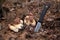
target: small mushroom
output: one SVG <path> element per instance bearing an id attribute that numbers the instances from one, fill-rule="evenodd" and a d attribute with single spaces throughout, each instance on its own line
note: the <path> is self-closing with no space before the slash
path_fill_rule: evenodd
<path id="1" fill-rule="evenodd" d="M 21 19 L 17 17 L 13 22 L 14 23 L 8 24 L 10 30 L 15 31 L 13 32 L 18 32 L 20 30 L 18 29 L 23 29 L 23 22 L 24 21 L 20 20 Z"/>
<path id="2" fill-rule="evenodd" d="M 25 24 L 29 26 L 29 25 L 34 26 L 36 25 L 36 20 L 35 22 L 34 15 L 31 13 L 25 17 L 24 22 Z"/>

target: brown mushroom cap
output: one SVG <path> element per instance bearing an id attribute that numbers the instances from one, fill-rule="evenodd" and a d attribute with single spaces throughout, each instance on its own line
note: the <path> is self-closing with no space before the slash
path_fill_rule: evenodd
<path id="1" fill-rule="evenodd" d="M 15 24 L 19 24 L 20 22 L 20 18 L 16 17 L 16 19 L 14 21 Z"/>
<path id="2" fill-rule="evenodd" d="M 26 25 L 30 25 L 35 26 L 36 24 L 36 20 L 35 22 L 34 15 L 32 13 L 28 13 L 30 14 L 25 17 L 24 21 Z"/>

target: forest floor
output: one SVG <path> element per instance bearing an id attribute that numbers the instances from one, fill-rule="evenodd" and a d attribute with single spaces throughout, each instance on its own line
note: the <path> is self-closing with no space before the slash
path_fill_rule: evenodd
<path id="1" fill-rule="evenodd" d="M 9 2 L 11 1 L 7 2 L 9 1 L 4 2 L 3 6 L 10 9 L 12 11 L 8 12 L 5 12 L 4 10 L 4 16 L 5 20 L 2 20 L 0 24 L 2 25 L 1 29 L 0 30 L 0 40 L 60 40 L 60 1 L 58 2 L 59 1 L 54 1 L 50 0 L 50 1 L 47 0 L 43 1 L 45 0 L 39 1 L 38 0 L 32 1 L 26 1 L 22 0 L 20 3 L 20 1 L 16 2 Z M 15 17 L 20 17 L 22 20 L 23 15 L 26 15 L 30 12 L 34 14 L 36 22 L 37 21 L 38 21 L 40 15 L 39 15 L 43 9 L 44 4 L 48 3 L 47 2 L 51 3 L 51 5 L 49 9 L 46 14 L 42 23 L 42 26 L 38 33 L 33 32 L 33 30 L 31 31 L 29 31 L 30 26 L 31 27 L 30 25 L 29 28 L 25 29 L 21 30 L 17 33 L 16 33 L 12 31 L 8 28 L 8 24 L 13 21 Z M 27 27 L 26 25 L 25 27 Z M 18 4 L 15 4 L 16 3 Z"/>

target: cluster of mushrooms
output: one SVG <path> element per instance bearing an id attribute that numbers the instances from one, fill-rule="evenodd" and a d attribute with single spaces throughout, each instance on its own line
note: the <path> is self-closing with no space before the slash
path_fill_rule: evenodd
<path id="1" fill-rule="evenodd" d="M 23 29 L 24 26 L 23 23 L 27 25 L 27 26 L 31 26 L 29 25 L 34 26 L 36 25 L 36 20 L 35 22 L 34 15 L 32 13 L 28 13 L 30 14 L 28 15 L 24 18 L 24 21 L 22 20 L 18 17 L 16 17 L 12 23 L 8 24 L 10 30 L 14 31 L 15 32 L 19 32 L 19 29 Z"/>

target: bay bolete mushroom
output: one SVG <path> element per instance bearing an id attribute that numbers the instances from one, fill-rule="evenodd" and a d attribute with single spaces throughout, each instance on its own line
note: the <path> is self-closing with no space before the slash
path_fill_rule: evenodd
<path id="1" fill-rule="evenodd" d="M 30 14 L 26 16 L 24 20 L 24 23 L 29 26 L 29 25 L 34 26 L 36 25 L 36 20 L 35 22 L 34 15 L 32 13 L 28 13 Z"/>
<path id="2" fill-rule="evenodd" d="M 21 30 L 23 27 L 23 21 L 19 18 L 18 17 L 10 24 L 8 24 L 10 30 L 15 31 L 13 32 L 18 32 L 20 28 Z"/>

